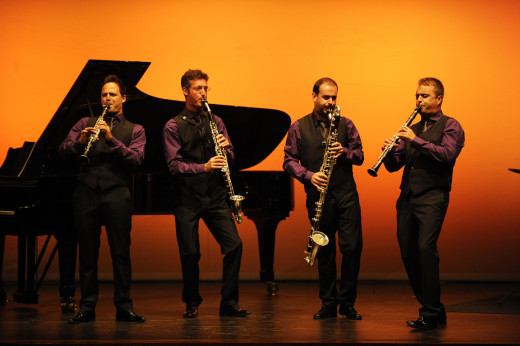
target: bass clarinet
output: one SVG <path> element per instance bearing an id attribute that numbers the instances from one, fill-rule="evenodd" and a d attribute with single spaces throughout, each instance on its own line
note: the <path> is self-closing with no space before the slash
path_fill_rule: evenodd
<path id="1" fill-rule="evenodd" d="M 316 202 L 315 215 L 312 219 L 311 232 L 307 249 L 304 253 L 306 254 L 304 259 L 310 267 L 314 265 L 319 248 L 328 244 L 329 240 L 328 236 L 324 233 L 319 231 L 321 217 L 323 212 L 323 208 L 333 168 L 336 162 L 336 159 L 331 149 L 333 143 L 337 141 L 340 115 L 340 106 L 328 108 L 329 126 L 325 152 L 320 172 L 325 174 L 327 177 L 327 182 L 325 186 L 318 189 L 320 193 L 319 200 Z"/>
<path id="2" fill-rule="evenodd" d="M 103 120 L 107 113 L 109 108 L 110 108 L 110 105 L 104 105 L 102 114 L 98 117 L 94 126 L 95 132 L 90 135 L 89 140 L 86 146 L 83 154 L 79 156 L 79 160 L 81 164 L 86 165 L 88 164 L 90 160 L 88 156 L 87 156 L 93 144 L 98 140 L 100 132 L 100 129 L 98 128 L 99 122 Z"/>
<path id="3" fill-rule="evenodd" d="M 207 112 L 209 116 L 209 121 L 213 142 L 214 142 L 216 155 L 225 157 L 225 166 L 221 168 L 225 181 L 226 186 L 230 197 L 230 201 L 232 209 L 234 215 L 233 218 L 239 225 L 242 221 L 242 215 L 241 204 L 245 197 L 235 194 L 231 180 L 230 172 L 227 157 L 226 150 L 220 147 L 218 143 L 217 138 L 219 134 L 216 122 L 213 114 L 206 99 L 201 100 L 203 106 Z"/>
<path id="4" fill-rule="evenodd" d="M 399 141 L 399 137 L 395 134 L 392 139 L 392 144 L 386 147 L 385 148 L 378 159 L 375 165 L 371 168 L 367 170 L 370 175 L 374 177 L 377 177 L 377 173 L 381 165 L 386 157 L 389 153 Z M 419 112 L 422 106 L 417 106 L 407 120 L 402 126 L 402 127 L 407 126 L 409 126 Z"/>

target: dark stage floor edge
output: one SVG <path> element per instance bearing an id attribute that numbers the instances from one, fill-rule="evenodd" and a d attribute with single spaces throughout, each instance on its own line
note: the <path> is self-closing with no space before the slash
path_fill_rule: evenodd
<path id="1" fill-rule="evenodd" d="M 9 300 L 4 304 L 0 304 L 0 344 L 7 344 L 109 345 L 118 344 L 145 345 L 196 344 L 201 345 L 219 343 L 253 345 L 282 344 L 441 344 L 445 345 L 466 344 L 520 344 L 520 292 L 516 283 L 448 282 L 442 283 L 442 296 L 447 312 L 447 326 L 440 329 L 424 331 L 416 330 L 406 326 L 405 321 L 418 317 L 418 305 L 406 281 L 363 281 L 359 283 L 356 308 L 363 317 L 362 321 L 351 321 L 342 316 L 321 320 L 313 320 L 313 314 L 319 310 L 318 283 L 314 281 L 278 281 L 279 291 L 276 295 L 269 295 L 263 282 L 249 281 L 240 283 L 240 306 L 253 312 L 250 316 L 242 318 L 218 316 L 220 284 L 216 282 L 202 282 L 200 290 L 204 300 L 199 309 L 199 316 L 194 319 L 183 319 L 184 305 L 181 300 L 182 283 L 177 281 L 133 282 L 132 295 L 135 311 L 147 317 L 145 324 L 116 322 L 113 302 L 113 286 L 109 281 L 100 284 L 100 297 L 96 311 L 96 321 L 75 325 L 67 324 L 68 319 L 74 314 L 63 314 L 60 308 L 57 282 L 47 282 L 40 288 L 38 304 L 24 304 L 13 301 L 13 294 L 16 289 L 15 283 L 9 282 L 4 284 Z"/>

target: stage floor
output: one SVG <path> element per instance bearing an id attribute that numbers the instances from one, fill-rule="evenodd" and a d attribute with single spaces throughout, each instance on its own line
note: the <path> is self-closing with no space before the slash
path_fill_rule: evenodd
<path id="1" fill-rule="evenodd" d="M 204 301 L 199 308 L 199 316 L 195 319 L 183 319 L 184 306 L 181 299 L 182 282 L 135 282 L 131 288 L 135 311 L 149 319 L 143 324 L 115 322 L 115 309 L 112 303 L 112 283 L 100 284 L 100 298 L 96 311 L 96 321 L 77 325 L 70 325 L 66 322 L 73 314 L 62 314 L 59 304 L 57 283 L 45 283 L 39 291 L 39 304 L 22 304 L 13 302 L 14 283 L 4 284 L 10 301 L 0 306 L 0 344 L 121 344 L 226 343 L 261 344 L 284 343 L 311 343 L 433 344 L 520 344 L 520 294 L 517 283 L 468 283 L 448 282 L 442 284 L 442 296 L 447 312 L 447 327 L 438 330 L 422 331 L 407 327 L 404 321 L 417 318 L 418 305 L 407 282 L 379 281 L 364 281 L 359 283 L 356 308 L 363 317 L 362 321 L 351 321 L 342 316 L 333 319 L 313 320 L 312 316 L 320 307 L 317 282 L 279 282 L 279 293 L 274 296 L 268 295 L 264 284 L 260 282 L 242 282 L 240 288 L 240 306 L 251 311 L 252 315 L 245 318 L 222 317 L 218 315 L 220 284 L 216 282 L 201 282 L 201 291 Z"/>

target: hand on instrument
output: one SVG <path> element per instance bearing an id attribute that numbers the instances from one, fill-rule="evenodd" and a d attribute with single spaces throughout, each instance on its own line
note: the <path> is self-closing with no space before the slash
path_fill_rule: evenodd
<path id="1" fill-rule="evenodd" d="M 392 145 L 392 144 L 394 140 L 394 138 L 386 138 L 384 142 L 384 146 L 383 144 L 382 148 L 383 152 L 388 146 Z M 395 143 L 392 149 L 394 149 L 399 144 Z"/>
<path id="2" fill-rule="evenodd" d="M 85 145 L 89 139 L 91 135 L 96 133 L 96 128 L 94 127 L 86 127 L 86 128 L 82 130 L 79 138 L 79 142 L 83 145 Z M 109 141 L 112 137 L 112 134 L 110 128 L 106 123 L 105 121 L 100 121 L 97 126 L 97 127 L 100 131 L 100 133 L 104 134 L 105 138 Z M 96 139 L 99 140 L 99 137 Z"/>
<path id="3" fill-rule="evenodd" d="M 332 153 L 336 159 L 343 153 L 343 149 L 342 145 L 338 142 L 333 142 L 330 148 Z"/>
<path id="4" fill-rule="evenodd" d="M 400 128 L 396 134 L 398 137 L 410 142 L 416 137 L 415 133 L 408 127 L 406 126 L 404 126 Z"/>
<path id="5" fill-rule="evenodd" d="M 112 137 L 112 135 L 110 127 L 104 120 L 100 120 L 98 124 L 98 128 L 100 129 L 100 133 L 104 134 L 106 140 L 110 140 Z"/>
<path id="6" fill-rule="evenodd" d="M 206 172 L 210 172 L 211 170 L 218 169 L 222 169 L 226 164 L 226 159 L 222 156 L 213 156 L 209 161 L 205 163 L 204 170 Z"/>
<path id="7" fill-rule="evenodd" d="M 84 145 L 88 142 L 90 135 L 94 134 L 96 131 L 97 130 L 93 127 L 87 127 L 81 131 L 79 139 L 78 139 L 81 144 Z"/>
<path id="8" fill-rule="evenodd" d="M 226 148 L 231 145 L 230 144 L 226 137 L 221 134 L 220 133 L 217 137 L 217 141 L 218 145 L 222 148 Z"/>
<path id="9" fill-rule="evenodd" d="M 318 190 L 325 187 L 327 183 L 327 177 L 324 173 L 320 172 L 318 172 L 314 174 L 311 179 L 311 182 Z"/>

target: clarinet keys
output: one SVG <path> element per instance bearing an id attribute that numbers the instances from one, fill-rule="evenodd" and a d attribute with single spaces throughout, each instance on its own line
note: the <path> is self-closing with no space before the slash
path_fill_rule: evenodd
<path id="1" fill-rule="evenodd" d="M 211 131 L 213 142 L 215 146 L 215 151 L 216 155 L 223 156 L 225 159 L 226 165 L 221 169 L 230 200 L 231 207 L 233 214 L 233 218 L 239 225 L 242 221 L 242 215 L 241 204 L 245 197 L 235 194 L 231 180 L 230 170 L 229 169 L 227 155 L 225 150 L 219 146 L 217 138 L 219 134 L 216 122 L 213 114 L 206 99 L 202 99 L 201 101 L 204 108 L 208 114 L 209 118 L 209 123 Z"/>

